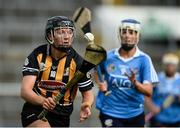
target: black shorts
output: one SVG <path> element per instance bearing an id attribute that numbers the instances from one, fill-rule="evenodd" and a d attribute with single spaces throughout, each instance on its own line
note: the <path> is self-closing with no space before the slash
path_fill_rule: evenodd
<path id="1" fill-rule="evenodd" d="M 150 127 L 180 127 L 180 121 L 172 123 L 163 122 L 159 121 L 154 118 L 153 117 L 150 121 Z"/>
<path id="2" fill-rule="evenodd" d="M 100 113 L 99 117 L 103 128 L 104 127 L 144 127 L 145 123 L 144 114 L 144 112 L 139 115 L 131 118 L 124 119 L 122 118 L 118 118 L 112 117 L 108 115 L 101 113 Z"/>
<path id="3" fill-rule="evenodd" d="M 23 107 L 23 109 L 21 113 L 21 119 L 23 128 L 24 127 L 26 127 L 35 121 L 39 119 L 36 117 L 40 114 L 43 109 L 41 106 L 37 106 L 27 103 L 25 103 Z M 51 127 L 69 127 L 70 125 L 70 115 L 62 115 L 50 112 L 48 112 L 48 115 L 47 113 L 46 117 Z"/>

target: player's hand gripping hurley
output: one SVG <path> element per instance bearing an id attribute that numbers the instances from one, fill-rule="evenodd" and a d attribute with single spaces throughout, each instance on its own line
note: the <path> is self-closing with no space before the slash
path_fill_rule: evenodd
<path id="1" fill-rule="evenodd" d="M 98 67 L 96 68 L 98 77 L 100 82 L 104 82 L 103 76 L 101 71 L 100 67 Z M 106 90 L 104 90 L 106 91 L 102 91 L 106 97 L 107 96 L 112 92 L 110 91 Z"/>

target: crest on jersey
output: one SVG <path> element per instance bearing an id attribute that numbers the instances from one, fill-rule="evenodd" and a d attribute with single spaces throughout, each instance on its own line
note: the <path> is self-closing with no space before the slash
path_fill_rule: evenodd
<path id="1" fill-rule="evenodd" d="M 29 63 L 29 59 L 27 58 L 26 58 L 24 64 L 26 67 Z"/>
<path id="2" fill-rule="evenodd" d="M 46 68 L 46 67 L 45 63 L 41 62 L 39 66 L 40 67 L 40 71 L 44 71 Z"/>
<path id="3" fill-rule="evenodd" d="M 117 67 L 113 64 L 109 64 L 108 67 L 108 72 L 110 73 L 115 72 L 116 68 Z"/>

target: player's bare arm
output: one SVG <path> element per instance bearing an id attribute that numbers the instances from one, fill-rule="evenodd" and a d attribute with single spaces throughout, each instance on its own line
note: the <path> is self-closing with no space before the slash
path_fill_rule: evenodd
<path id="1" fill-rule="evenodd" d="M 48 110 L 52 110 L 55 106 L 56 105 L 52 98 L 48 97 L 50 98 L 45 98 L 40 95 L 38 95 L 32 90 L 36 79 L 36 76 L 31 75 L 25 76 L 24 76 L 22 81 L 21 90 L 21 96 L 24 100 L 29 102 L 35 105 L 39 105 L 44 106 L 42 107 Z"/>
<path id="2" fill-rule="evenodd" d="M 34 84 L 36 80 L 36 76 L 30 75 L 26 76 L 24 76 L 22 80 L 21 89 L 21 96 L 24 100 L 36 105 L 42 105 L 45 98 L 39 95 L 38 95 L 32 90 L 34 86 Z"/>
<path id="3" fill-rule="evenodd" d="M 131 70 L 131 75 L 125 74 L 129 79 L 138 91 L 145 95 L 146 96 L 151 97 L 152 95 L 153 88 L 152 84 L 148 83 L 143 83 L 145 84 L 140 83 L 136 78 L 136 72 Z"/>
<path id="4" fill-rule="evenodd" d="M 145 104 L 149 109 L 149 110 L 155 114 L 159 113 L 160 111 L 160 107 L 159 107 L 155 105 L 150 97 L 145 96 Z"/>
<path id="5" fill-rule="evenodd" d="M 82 92 L 82 97 L 83 97 L 81 106 L 80 115 L 80 122 L 81 122 L 88 118 L 91 114 L 91 107 L 94 101 L 94 95 L 92 91 L 93 90 L 87 90 L 89 91 Z"/>

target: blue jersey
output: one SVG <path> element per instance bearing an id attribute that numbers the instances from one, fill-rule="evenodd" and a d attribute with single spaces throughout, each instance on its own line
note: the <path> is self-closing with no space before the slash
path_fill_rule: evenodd
<path id="1" fill-rule="evenodd" d="M 139 82 L 144 83 L 154 83 L 158 82 L 158 78 L 150 58 L 148 55 L 141 51 L 136 47 L 136 51 L 133 57 L 126 59 L 122 58 L 119 54 L 117 49 L 112 50 L 108 52 L 107 58 L 104 62 L 100 64 L 100 68 L 103 73 L 105 77 L 105 79 L 108 85 L 108 90 L 111 90 L 112 92 L 110 95 L 106 96 L 100 92 L 98 94 L 96 100 L 96 107 L 103 113 L 110 116 L 118 118 L 126 118 L 124 119 L 130 118 L 136 116 L 140 114 L 144 111 L 144 95 L 138 91 L 125 74 L 126 73 L 131 73 L 131 69 L 132 70 L 136 72 L 136 78 Z"/>
<path id="2" fill-rule="evenodd" d="M 176 96 L 180 96 L 180 74 L 178 73 L 177 72 L 173 78 L 168 78 L 166 77 L 164 72 L 162 72 L 158 75 L 159 77 L 159 85 L 153 88 L 153 97 L 152 97 L 154 104 L 160 107 L 163 103 L 167 96 L 172 95 Z M 169 123 L 175 123 L 180 121 L 180 103 L 176 98 L 175 101 L 167 108 L 163 110 L 155 116 L 155 119 L 160 122 Z"/>

